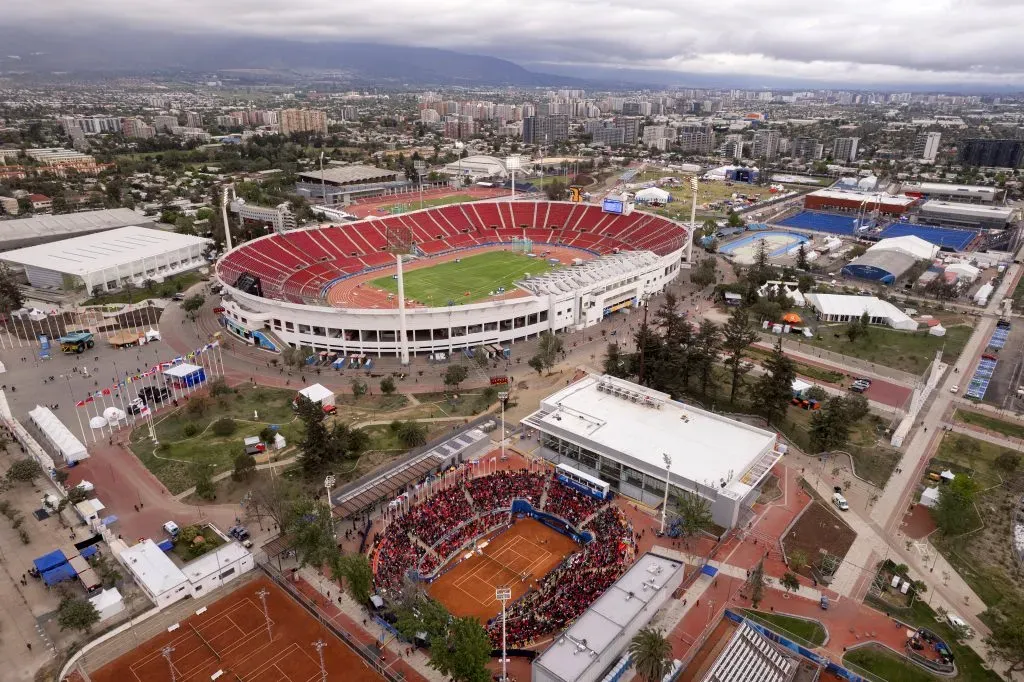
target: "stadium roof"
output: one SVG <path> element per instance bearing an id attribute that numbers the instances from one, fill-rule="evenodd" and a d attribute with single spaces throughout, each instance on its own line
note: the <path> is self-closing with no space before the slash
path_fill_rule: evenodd
<path id="1" fill-rule="evenodd" d="M 908 315 L 891 303 L 872 296 L 808 293 L 804 295 L 808 303 L 822 315 L 835 316 L 845 316 L 851 318 L 860 318 L 866 311 L 870 317 L 887 319 L 891 325 L 898 328 L 902 325 L 913 325 L 908 328 L 914 329 L 918 325 Z"/>
<path id="2" fill-rule="evenodd" d="M 129 208 L 118 208 L 59 215 L 44 215 L 0 221 L 0 248 L 5 249 L 17 248 L 45 242 L 50 242 L 85 233 L 96 232 L 143 223 L 148 220 Z"/>
<path id="3" fill-rule="evenodd" d="M 554 294 L 580 290 L 588 285 L 635 272 L 652 265 L 661 259 L 651 251 L 630 251 L 606 255 L 571 268 L 561 268 L 539 275 L 533 276 L 519 283 L 521 287 L 535 294 Z"/>
<path id="4" fill-rule="evenodd" d="M 299 177 L 310 182 L 320 182 L 322 178 L 325 183 L 336 185 L 358 184 L 370 181 L 391 181 L 399 175 L 396 171 L 363 165 L 351 165 L 347 166 L 325 168 L 322 175 L 320 171 L 298 173 Z"/>
<path id="5" fill-rule="evenodd" d="M 766 452 L 771 453 L 777 440 L 774 433 L 672 400 L 665 394 L 614 377 L 589 375 L 542 400 L 541 409 L 531 417 L 532 423 L 540 423 L 551 430 L 591 441 L 614 453 L 619 453 L 643 465 L 648 472 L 664 475 L 663 453 L 672 456 L 672 482 L 679 486 L 684 479 L 712 487 L 731 497 L 742 497 L 759 481 L 759 477 L 749 479 L 745 476 Z"/>
<path id="6" fill-rule="evenodd" d="M 872 205 L 879 202 L 884 205 L 896 205 L 905 207 L 913 204 L 917 199 L 906 196 L 898 196 L 868 192 L 848 191 L 832 189 L 821 189 L 810 193 L 807 196 L 850 201 L 864 202 L 868 205 Z"/>
<path id="7" fill-rule="evenodd" d="M 123 563 L 129 568 L 136 580 L 143 584 L 150 594 L 157 597 L 167 591 L 181 585 L 187 581 L 186 576 L 156 544 L 149 538 L 123 550 L 120 557 Z"/>
<path id="8" fill-rule="evenodd" d="M 54 271 L 66 274 L 82 276 L 118 266 L 132 264 L 147 258 L 155 258 L 176 250 L 209 243 L 210 239 L 135 226 L 130 226 L 95 234 L 78 237 L 50 244 L 29 247 L 0 254 L 0 259 L 11 263 Z"/>
<path id="9" fill-rule="evenodd" d="M 570 681 L 598 679 L 607 664 L 608 657 L 620 653 L 609 649 L 626 647 L 628 643 L 622 634 L 630 635 L 648 623 L 664 600 L 663 590 L 681 583 L 682 576 L 677 574 L 684 569 L 684 563 L 648 551 L 617 581 L 602 594 L 534 663 L 550 674 L 546 677 Z"/>
<path id="10" fill-rule="evenodd" d="M 898 279 L 916 263 L 918 258 L 901 250 L 886 250 L 870 251 L 851 261 L 844 269 L 851 268 L 853 272 L 858 267 L 882 270 L 891 275 L 894 279 Z"/>
<path id="11" fill-rule="evenodd" d="M 745 622 L 740 624 L 729 641 L 708 672 L 703 678 L 702 682 L 785 682 L 793 678 L 797 670 L 797 662 L 783 653 L 766 638 Z"/>
<path id="12" fill-rule="evenodd" d="M 1012 220 L 1017 209 L 1012 206 L 995 206 L 934 200 L 930 200 L 923 203 L 921 207 L 921 212 L 935 215 L 1000 220 L 1007 222 Z"/>
<path id="13" fill-rule="evenodd" d="M 868 249 L 866 253 L 872 253 L 890 250 L 905 253 L 917 259 L 929 259 L 935 257 L 940 250 L 939 247 L 919 237 L 911 235 L 882 239 Z"/>
<path id="14" fill-rule="evenodd" d="M 445 165 L 443 171 L 447 173 L 477 176 L 484 176 L 507 177 L 508 172 L 504 162 L 498 158 L 486 155 L 473 155 Z"/>

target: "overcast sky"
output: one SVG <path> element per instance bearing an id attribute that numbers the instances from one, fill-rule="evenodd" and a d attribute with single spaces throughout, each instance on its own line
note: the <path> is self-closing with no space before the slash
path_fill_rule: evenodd
<path id="1" fill-rule="evenodd" d="M 88 0 L 3 0 L 3 14 L 8 25 L 44 21 L 83 27 L 88 21 L 108 27 L 140 27 L 177 32 L 228 32 L 306 40 L 339 39 L 447 48 L 507 58 L 536 67 L 547 64 L 666 70 L 687 73 L 781 77 L 865 85 L 911 82 L 1013 86 L 1024 83 L 1024 52 L 1021 48 L 1024 4 L 1021 0 L 853 0 L 825 2 L 802 0 L 741 1 L 625 0 L 296 0 Z"/>

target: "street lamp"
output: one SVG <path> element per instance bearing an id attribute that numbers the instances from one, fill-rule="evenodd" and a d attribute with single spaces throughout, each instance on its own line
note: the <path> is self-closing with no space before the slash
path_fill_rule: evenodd
<path id="1" fill-rule="evenodd" d="M 332 474 L 330 474 L 325 477 L 324 486 L 326 490 L 329 515 L 328 513 L 328 517 L 334 537 L 338 537 L 334 531 L 333 514 L 333 503 L 331 497 L 331 491 L 336 483 L 336 477 Z"/>
<path id="2" fill-rule="evenodd" d="M 515 171 L 520 170 L 522 166 L 522 157 L 518 154 L 514 154 L 506 157 L 506 170 L 510 171 L 511 179 L 511 199 L 515 201 Z"/>
<path id="3" fill-rule="evenodd" d="M 506 402 L 509 396 L 508 392 L 503 391 L 498 394 L 499 399 L 501 402 L 501 437 L 500 446 L 501 450 L 500 457 L 501 461 L 505 461 L 507 458 L 505 451 L 505 418 L 504 418 Z"/>
<path id="4" fill-rule="evenodd" d="M 424 209 L 423 192 L 423 178 L 426 165 L 424 161 L 420 160 L 415 160 L 413 163 L 415 170 L 419 180 L 420 198 L 420 209 Z"/>
<path id="5" fill-rule="evenodd" d="M 667 509 L 670 480 L 670 469 L 672 461 L 671 457 L 667 453 L 663 453 L 663 460 L 665 464 L 666 471 L 665 484 L 665 492 L 664 494 L 660 533 L 664 536 L 667 516 Z"/>

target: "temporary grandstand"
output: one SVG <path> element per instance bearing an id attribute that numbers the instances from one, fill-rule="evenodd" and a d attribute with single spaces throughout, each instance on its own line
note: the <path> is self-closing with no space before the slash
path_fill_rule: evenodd
<path id="1" fill-rule="evenodd" d="M 918 325 L 911 317 L 889 302 L 870 296 L 806 293 L 805 298 L 808 304 L 814 309 L 817 319 L 824 322 L 848 322 L 860 319 L 864 313 L 868 314 L 870 324 L 886 325 L 895 329 L 909 331 L 916 330 Z"/>
<path id="2" fill-rule="evenodd" d="M 649 623 L 656 613 L 669 599 L 682 582 L 685 570 L 685 562 L 649 551 L 638 559 L 628 571 L 599 597 L 562 635 L 558 636 L 547 650 L 532 663 L 532 682 L 595 682 L 602 679 L 605 673 L 624 652 L 635 634 Z"/>
<path id="3" fill-rule="evenodd" d="M 1003 191 L 996 187 L 923 182 L 917 183 L 904 183 L 901 187 L 901 192 L 906 195 L 917 198 L 947 200 L 965 203 L 994 203 Z"/>
<path id="4" fill-rule="evenodd" d="M 590 375 L 543 399 L 538 410 L 522 421 L 524 425 L 541 433 L 540 455 L 556 464 L 562 462 L 606 481 L 615 491 L 654 507 L 662 504 L 667 474 L 664 459 L 666 455 L 672 459 L 670 479 L 672 495 L 679 498 L 685 492 L 697 494 L 709 501 L 713 522 L 728 529 L 736 525 L 742 505 L 757 498 L 757 487 L 783 453 L 776 449 L 776 434 L 671 399 L 668 395 L 615 377 Z"/>

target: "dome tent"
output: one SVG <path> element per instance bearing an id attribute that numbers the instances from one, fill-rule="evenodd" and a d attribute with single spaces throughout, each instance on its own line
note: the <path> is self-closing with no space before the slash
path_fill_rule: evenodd
<path id="1" fill-rule="evenodd" d="M 670 193 L 662 189 L 655 187 L 650 187 L 636 192 L 635 201 L 642 203 L 667 203 L 671 201 L 672 197 Z"/>

